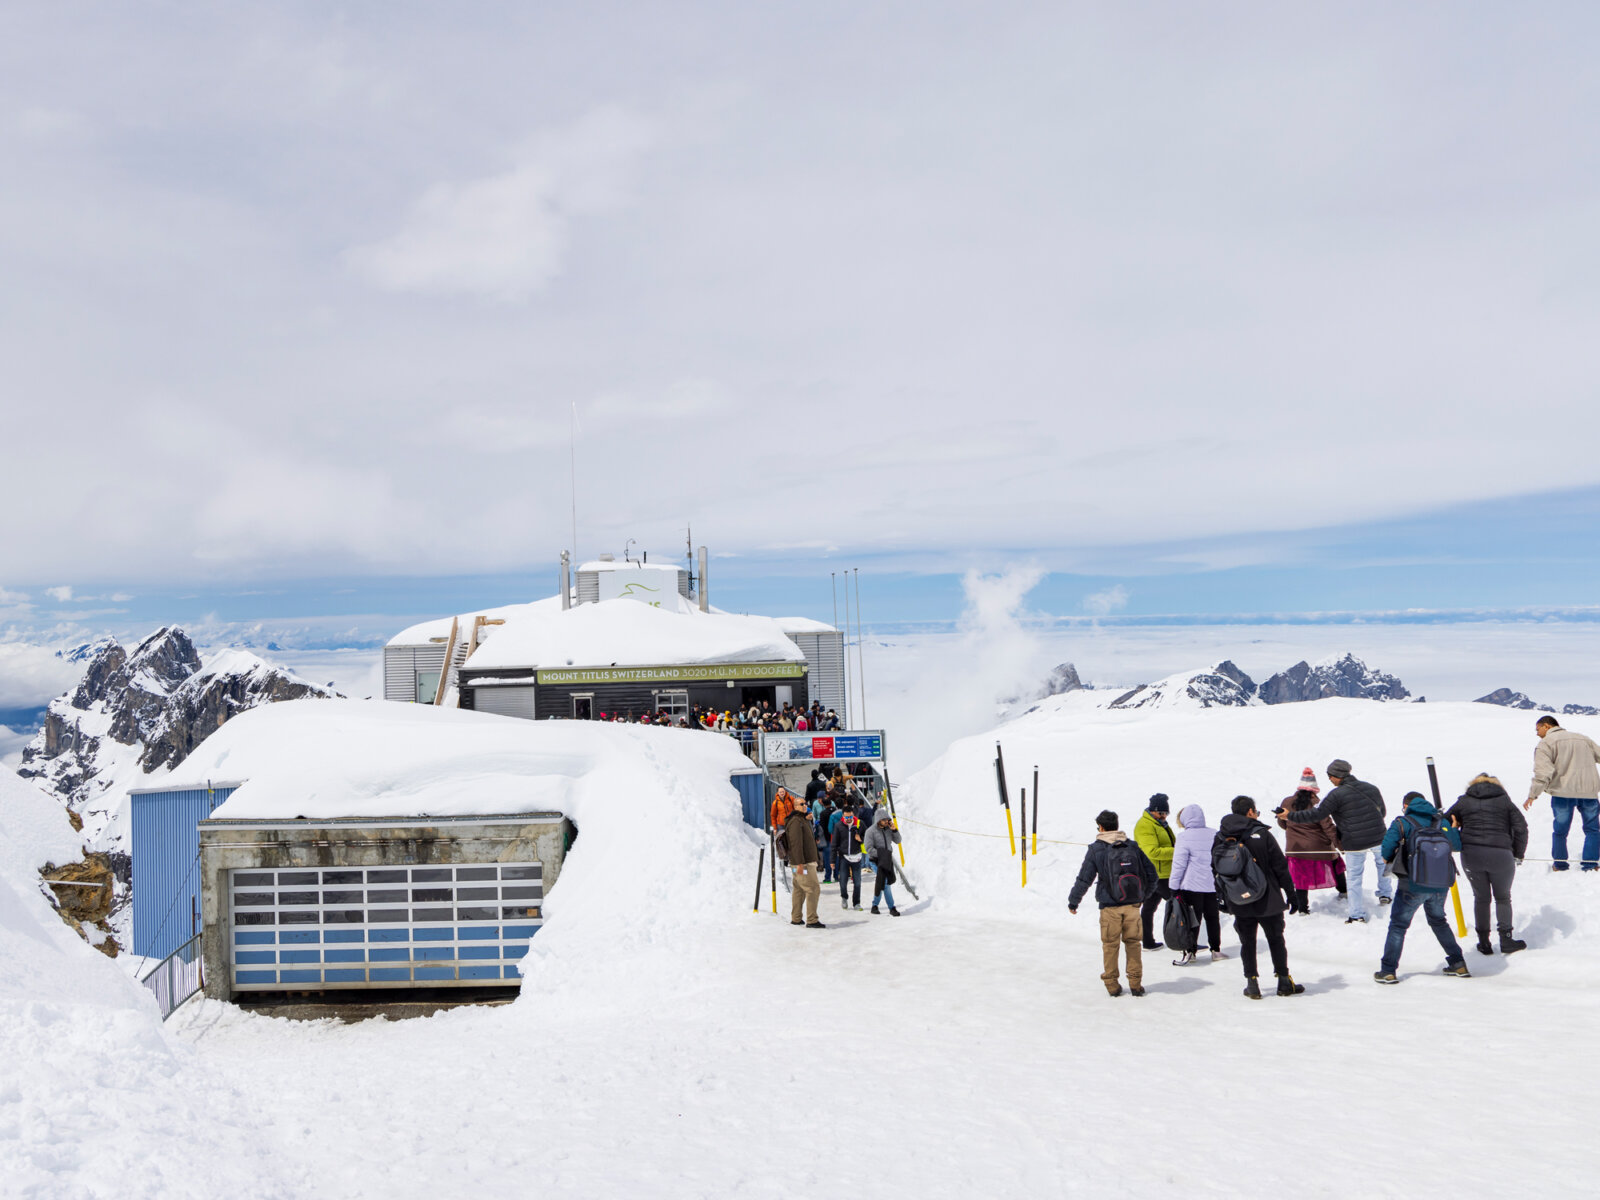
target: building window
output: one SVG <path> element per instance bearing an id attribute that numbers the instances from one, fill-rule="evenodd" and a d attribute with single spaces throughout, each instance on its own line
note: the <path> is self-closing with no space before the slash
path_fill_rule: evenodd
<path id="1" fill-rule="evenodd" d="M 422 704 L 433 704 L 437 695 L 441 673 L 440 671 L 417 671 L 415 675 L 416 689 L 416 702 Z"/>
<path id="2" fill-rule="evenodd" d="M 574 694 L 571 698 L 573 719 L 582 720 L 594 720 L 594 693 Z"/>
<path id="3" fill-rule="evenodd" d="M 675 720 L 680 717 L 687 718 L 689 711 L 688 692 L 681 690 L 654 691 L 654 706 L 657 711 L 665 711 Z"/>

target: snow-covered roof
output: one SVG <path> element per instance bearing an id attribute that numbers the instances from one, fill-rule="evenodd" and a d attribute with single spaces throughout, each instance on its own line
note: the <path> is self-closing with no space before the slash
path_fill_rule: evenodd
<path id="1" fill-rule="evenodd" d="M 580 605 L 568 610 L 556 608 L 527 614 L 496 629 L 471 658 L 469 665 L 474 669 L 634 666 L 760 662 L 803 662 L 805 657 L 776 620 L 766 617 L 700 612 L 690 604 L 675 612 L 624 598 Z"/>
<path id="2" fill-rule="evenodd" d="M 652 564 L 635 561 L 614 561 L 594 560 L 581 565 L 576 569 L 581 572 L 598 572 L 622 570 L 635 570 L 678 573 L 684 571 L 683 567 L 671 564 Z"/>
<path id="3" fill-rule="evenodd" d="M 835 627 L 826 623 L 808 618 L 795 616 L 789 617 L 777 617 L 773 619 L 786 634 L 801 634 L 837 632 Z"/>
<path id="4" fill-rule="evenodd" d="M 484 609 L 462 614 L 455 618 L 447 616 L 418 623 L 403 630 L 389 640 L 388 646 L 420 646 L 429 644 L 435 639 L 443 640 L 449 637 L 453 618 L 458 621 L 464 636 L 469 637 L 473 621 L 478 616 L 512 622 L 526 616 L 549 611 L 561 611 L 559 594 L 536 601 Z M 489 630 L 499 630 L 499 626 L 489 626 Z"/>
<path id="5" fill-rule="evenodd" d="M 452 817 L 523 812 L 575 812 L 573 792 L 578 781 L 647 760 L 668 774 L 725 778 L 748 763 L 733 739 L 699 731 L 571 721 L 536 722 L 462 710 L 364 700 L 318 700 L 281 702 L 244 712 L 209 737 L 163 783 L 165 787 L 202 786 L 207 778 L 243 779 L 243 784 L 211 815 L 217 819 Z"/>

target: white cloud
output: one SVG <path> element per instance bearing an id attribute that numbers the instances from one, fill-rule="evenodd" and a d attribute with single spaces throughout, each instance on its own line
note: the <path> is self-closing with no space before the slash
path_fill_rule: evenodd
<path id="1" fill-rule="evenodd" d="M 0 643 L 0 708 L 28 708 L 42 706 L 76 684 L 83 672 L 82 664 L 69 663 L 48 647 L 12 641 Z"/>
<path id="2" fill-rule="evenodd" d="M 625 110 L 613 107 L 594 111 L 569 128 L 537 137 L 509 170 L 476 179 L 435 184 L 415 203 L 403 229 L 384 241 L 351 250 L 347 258 L 354 267 L 380 286 L 399 291 L 478 295 L 506 301 L 522 300 L 545 285 L 560 271 L 575 218 L 604 212 L 625 202 L 629 169 L 652 141 L 648 123 Z"/>
<path id="3" fill-rule="evenodd" d="M 46 595 L 60 603 L 70 602 L 73 598 L 73 588 L 67 585 L 44 588 Z"/>
<path id="4" fill-rule="evenodd" d="M 1084 610 L 1097 616 L 1105 616 L 1125 608 L 1128 602 L 1129 594 L 1126 588 L 1120 584 L 1084 597 L 1083 606 Z"/>
<path id="5" fill-rule="evenodd" d="M 0 605 L 9 606 L 20 606 L 27 605 L 29 601 L 29 594 L 10 590 L 0 586 Z"/>

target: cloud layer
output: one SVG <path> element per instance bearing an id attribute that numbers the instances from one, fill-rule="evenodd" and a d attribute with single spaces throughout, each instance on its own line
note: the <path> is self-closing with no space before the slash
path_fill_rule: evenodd
<path id="1" fill-rule="evenodd" d="M 1585 153 L 1596 112 L 1587 53 L 1600 19 L 1590 7 L 1551 7 L 1537 23 L 1513 14 L 1352 6 L 1335 15 L 1221 6 L 1194 13 L 926 5 L 912 9 L 713 5 L 637 7 L 332 10 L 313 5 L 221 8 L 191 20 L 131 5 L 85 23 L 51 7 L 10 11 L 0 32 L 0 149 L 11 168 L 0 206 L 0 360 L 5 363 L 4 579 L 11 586 L 390 572 L 498 571 L 549 562 L 570 539 L 569 437 L 575 405 L 579 550 L 680 547 L 685 524 L 719 550 L 751 554 L 932 550 L 950 566 L 1109 546 L 1298 531 L 1600 481 L 1589 445 L 1600 431 L 1594 400 L 1598 165 Z"/>

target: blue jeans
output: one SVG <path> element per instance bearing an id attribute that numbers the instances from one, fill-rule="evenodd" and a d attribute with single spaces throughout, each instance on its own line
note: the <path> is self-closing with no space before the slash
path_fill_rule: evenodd
<path id="1" fill-rule="evenodd" d="M 819 837 L 819 852 L 820 864 L 824 873 L 824 882 L 833 882 L 834 855 L 830 843 L 822 842 Z"/>
<path id="2" fill-rule="evenodd" d="M 1356 852 L 1345 852 L 1344 859 L 1347 871 L 1347 885 L 1348 917 L 1364 917 L 1368 915 L 1365 903 L 1363 882 L 1367 855 L 1371 855 L 1377 867 L 1376 886 L 1379 896 L 1390 897 L 1393 889 L 1392 876 L 1379 854 L 1378 848 Z"/>
<path id="3" fill-rule="evenodd" d="M 854 863 L 843 857 L 838 864 L 836 873 L 842 901 L 850 901 L 856 907 L 860 907 L 861 895 L 862 862 L 858 859 Z M 853 900 L 847 890 L 853 883 Z"/>
<path id="4" fill-rule="evenodd" d="M 1427 922 L 1446 954 L 1447 964 L 1453 966 L 1464 962 L 1463 954 L 1445 916 L 1445 901 L 1449 891 L 1414 891 L 1403 883 L 1393 903 L 1381 965 L 1383 973 L 1394 973 L 1398 965 L 1408 928 L 1418 908 L 1425 910 Z"/>
<path id="5" fill-rule="evenodd" d="M 1553 815 L 1552 859 L 1564 869 L 1568 860 L 1568 836 L 1575 806 L 1581 815 L 1581 826 L 1584 836 L 1582 855 L 1583 868 L 1590 869 L 1600 862 L 1600 800 L 1551 796 Z"/>

